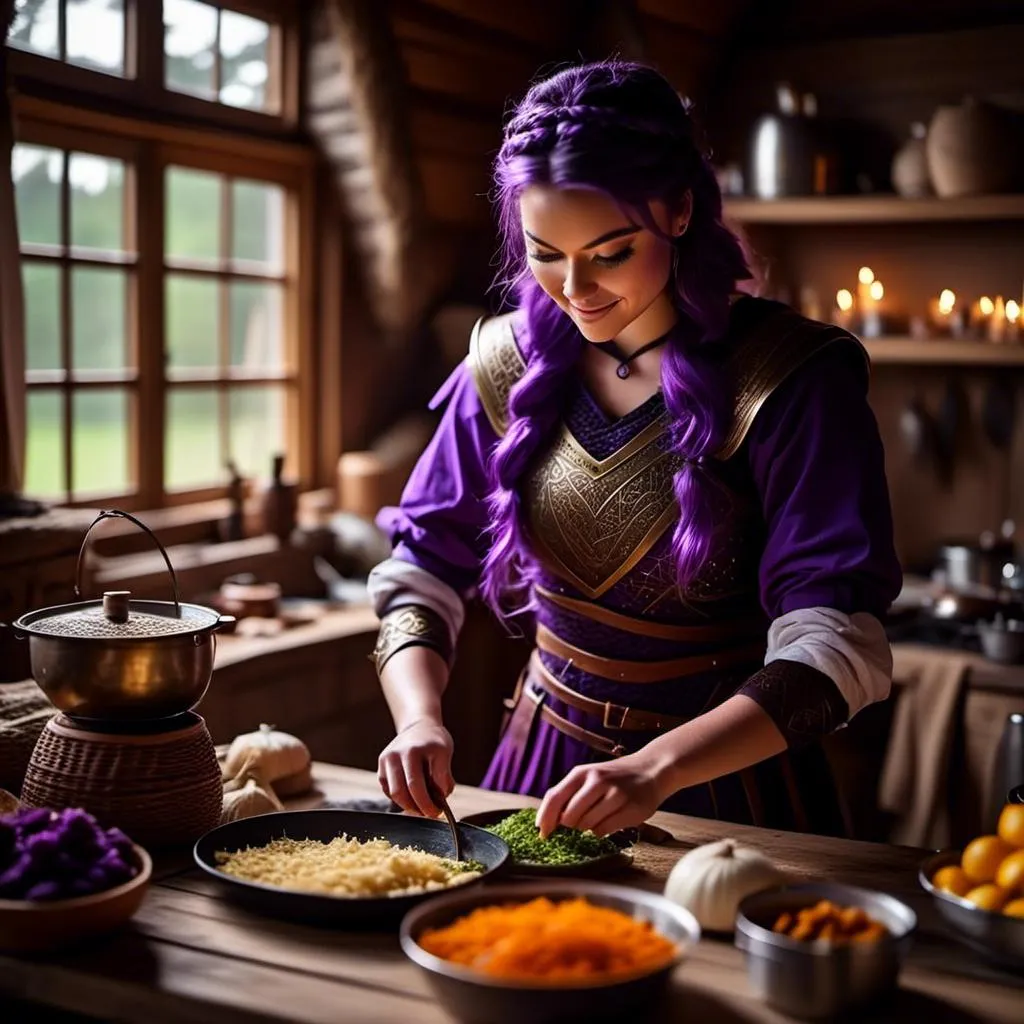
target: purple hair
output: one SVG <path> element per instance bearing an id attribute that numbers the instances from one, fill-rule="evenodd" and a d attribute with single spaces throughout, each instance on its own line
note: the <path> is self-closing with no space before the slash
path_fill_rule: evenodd
<path id="1" fill-rule="evenodd" d="M 690 192 L 693 208 L 686 233 L 675 240 L 669 289 L 679 315 L 662 359 L 662 394 L 673 421 L 672 448 L 683 461 L 673 483 L 681 514 L 672 539 L 679 583 L 683 589 L 695 579 L 709 551 L 720 511 L 714 499 L 715 480 L 701 468 L 723 441 L 731 413 L 730 394 L 706 346 L 722 337 L 728 325 L 730 299 L 738 281 L 751 277 L 739 240 L 722 223 L 722 198 L 712 169 L 697 143 L 689 107 L 658 72 L 638 64 L 613 61 L 570 67 L 533 86 L 509 119 L 494 170 L 502 265 L 499 281 L 515 295 L 526 334 L 519 338 L 528 368 L 510 394 L 508 426 L 490 461 L 492 544 L 483 569 L 481 593 L 502 618 L 527 607 L 523 598 L 534 573 L 520 493 L 523 476 L 557 422 L 562 389 L 587 344 L 569 317 L 541 289 L 528 268 L 519 212 L 519 194 L 533 184 L 599 189 L 658 234 L 649 206 L 656 199 L 676 208 Z"/>

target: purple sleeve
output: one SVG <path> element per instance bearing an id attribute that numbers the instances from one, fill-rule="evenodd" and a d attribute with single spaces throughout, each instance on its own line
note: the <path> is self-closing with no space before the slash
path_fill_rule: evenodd
<path id="1" fill-rule="evenodd" d="M 903 575 L 894 548 L 891 511 L 884 465 L 884 453 L 876 421 L 867 399 L 867 379 L 862 356 L 852 343 L 836 343 L 812 358 L 774 391 L 760 411 L 748 436 L 749 463 L 762 504 L 767 533 L 759 580 L 762 606 L 771 619 L 800 608 L 825 606 L 850 614 L 864 611 L 881 618 L 899 592 Z"/>
<path id="2" fill-rule="evenodd" d="M 423 568 L 461 593 L 476 586 L 487 547 L 487 485 L 486 460 L 498 438 L 486 417 L 467 364 L 462 362 L 431 402 L 431 408 L 445 407 L 439 425 L 408 479 L 399 506 L 381 509 L 376 523 L 391 538 L 395 556 Z"/>

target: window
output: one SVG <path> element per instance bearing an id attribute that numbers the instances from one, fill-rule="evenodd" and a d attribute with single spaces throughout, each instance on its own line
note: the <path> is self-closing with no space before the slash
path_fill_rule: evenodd
<path id="1" fill-rule="evenodd" d="M 8 38 L 10 45 L 36 54 L 112 75 L 124 76 L 126 67 L 125 41 L 126 37 L 124 0 L 16 0 L 16 16 Z"/>
<path id="2" fill-rule="evenodd" d="M 282 94 L 278 40 L 285 27 L 251 15 L 265 0 L 247 0 L 245 12 L 191 0 L 53 0 L 18 4 L 18 45 L 33 52 L 60 82 L 65 62 L 98 81 L 137 66 L 137 54 L 123 53 L 118 72 L 98 66 L 106 57 L 74 43 L 80 14 L 101 12 L 119 19 L 121 39 L 146 39 L 145 25 L 131 20 L 155 14 L 165 44 L 166 106 L 156 105 L 162 120 L 140 117 L 54 103 L 52 81 L 42 97 L 31 97 L 34 78 L 22 71 L 15 100 L 17 140 L 12 156 L 25 296 L 28 441 L 25 490 L 30 496 L 75 503 L 117 502 L 130 509 L 196 500 L 224 493 L 230 462 L 246 477 L 267 477 L 274 454 L 287 453 L 289 472 L 307 478 L 315 461 L 315 410 L 310 407 L 312 291 L 299 283 L 307 276 L 313 165 L 311 152 L 297 144 L 254 136 L 243 119 L 226 128 L 215 112 L 217 132 L 172 124 L 176 88 L 212 111 L 237 105 L 230 117 L 266 116 Z"/>

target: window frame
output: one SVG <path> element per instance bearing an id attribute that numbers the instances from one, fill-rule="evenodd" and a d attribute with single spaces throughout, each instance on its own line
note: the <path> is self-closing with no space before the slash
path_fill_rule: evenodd
<path id="1" fill-rule="evenodd" d="M 180 110 L 198 103 L 207 116 L 202 127 L 165 106 L 142 119 L 103 102 L 103 109 L 70 104 L 102 100 L 110 85 L 135 87 L 138 83 L 9 48 L 8 55 L 35 70 L 28 76 L 13 66 L 15 91 L 12 101 L 16 142 L 124 158 L 131 168 L 125 183 L 125 223 L 135 222 L 135 302 L 130 302 L 125 324 L 136 355 L 135 380 L 126 386 L 137 404 L 129 428 L 129 459 L 137 490 L 127 495 L 101 495 L 59 503 L 79 507 L 114 501 L 129 510 L 183 505 L 224 496 L 226 485 L 174 493 L 164 490 L 165 407 L 168 383 L 164 370 L 164 267 L 165 167 L 176 164 L 281 186 L 285 192 L 283 334 L 290 381 L 286 410 L 288 470 L 305 487 L 314 486 L 318 476 L 318 454 L 315 331 L 315 216 L 316 158 L 311 146 L 289 139 L 287 117 L 261 114 L 162 90 L 167 95 L 187 102 Z M 222 4 L 218 6 L 267 18 L 269 5 L 260 0 Z M 62 309 L 62 354 L 68 355 L 70 306 Z M 250 114 L 264 126 L 273 121 L 277 138 L 254 132 Z M 78 383 L 67 379 L 59 385 L 67 409 Z M 63 442 L 70 451 L 73 422 L 66 416 Z M 126 11 L 135 9 L 135 0 L 127 0 Z M 89 88 L 71 84 L 80 78 Z M 45 71 L 46 83 L 34 76 Z M 70 485 L 71 464 L 64 475 Z M 174 115 L 154 120 L 152 114 Z M 162 82 L 162 42 L 159 68 Z M 65 251 L 61 263 L 73 257 Z"/>
<path id="2" fill-rule="evenodd" d="M 301 5 L 273 0 L 201 0 L 211 6 L 267 21 L 271 26 L 270 52 L 281 60 L 275 89 L 279 109 L 275 113 L 228 106 L 221 102 L 167 89 L 164 82 L 163 0 L 125 0 L 124 76 L 80 66 L 13 46 L 7 46 L 8 65 L 16 83 L 34 82 L 50 93 L 83 93 L 116 101 L 130 111 L 143 111 L 195 122 L 219 123 L 230 129 L 269 135 L 294 135 L 299 128 L 301 113 Z"/>

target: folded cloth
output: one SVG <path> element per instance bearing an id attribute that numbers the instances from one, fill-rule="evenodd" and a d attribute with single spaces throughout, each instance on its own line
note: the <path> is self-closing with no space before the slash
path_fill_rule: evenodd
<path id="1" fill-rule="evenodd" d="M 899 694 L 879 785 L 879 808 L 896 816 L 889 838 L 891 843 L 937 849 L 949 846 L 953 836 L 948 796 L 950 763 L 959 720 L 958 715 L 970 666 L 970 658 L 935 648 L 902 644 L 894 649 L 893 681 Z"/>

